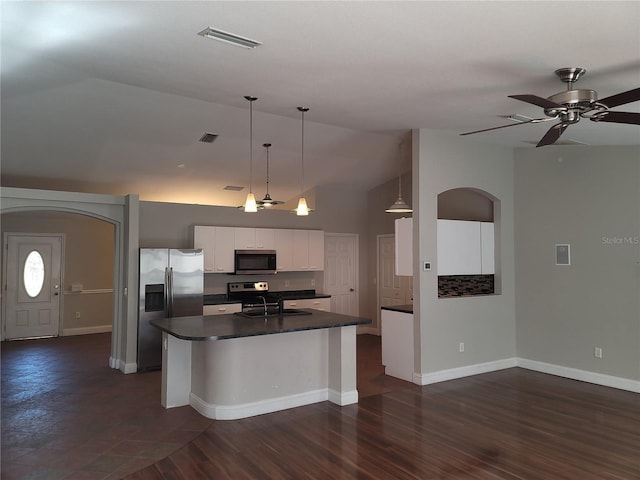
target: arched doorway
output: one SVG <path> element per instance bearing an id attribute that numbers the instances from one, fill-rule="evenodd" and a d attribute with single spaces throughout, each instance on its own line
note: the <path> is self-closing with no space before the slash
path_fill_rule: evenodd
<path id="1" fill-rule="evenodd" d="M 1 205 L 0 213 L 35 211 L 40 212 L 63 212 L 88 216 L 105 221 L 113 225 L 114 233 L 113 278 L 113 310 L 111 352 L 108 364 L 113 368 L 117 368 L 126 373 L 133 373 L 137 371 L 136 358 L 137 326 L 137 271 L 139 207 L 137 195 L 129 195 L 125 197 L 116 196 L 11 188 L 2 187 L 0 191 Z"/>

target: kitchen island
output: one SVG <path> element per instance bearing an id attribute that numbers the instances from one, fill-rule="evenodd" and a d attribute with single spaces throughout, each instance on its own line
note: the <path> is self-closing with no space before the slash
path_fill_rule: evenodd
<path id="1" fill-rule="evenodd" d="M 339 405 L 357 403 L 358 397 L 356 386 L 356 325 L 370 324 L 372 320 L 311 309 L 302 309 L 303 315 L 272 315 L 265 317 L 246 317 L 236 314 L 178 317 L 153 320 L 151 324 L 163 332 L 161 403 L 166 408 L 189 405 L 206 417 L 220 420 L 242 418 L 328 400 Z"/>

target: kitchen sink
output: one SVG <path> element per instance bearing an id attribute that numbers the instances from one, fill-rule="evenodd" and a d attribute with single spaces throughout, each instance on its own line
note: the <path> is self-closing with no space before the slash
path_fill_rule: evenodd
<path id="1" fill-rule="evenodd" d="M 302 310 L 289 308 L 284 308 L 281 313 L 276 310 L 267 309 L 266 315 L 264 310 L 255 310 L 244 312 L 236 312 L 235 314 L 239 316 L 248 317 L 272 317 L 281 315 L 284 316 L 309 315 L 311 314 L 311 312 Z"/>

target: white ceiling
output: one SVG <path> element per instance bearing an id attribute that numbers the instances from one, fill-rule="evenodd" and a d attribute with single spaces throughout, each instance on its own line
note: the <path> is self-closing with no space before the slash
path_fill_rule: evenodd
<path id="1" fill-rule="evenodd" d="M 253 189 L 259 199 L 265 192 L 265 142 L 270 142 L 270 193 L 275 199 L 290 200 L 300 193 L 301 120 L 296 106 L 306 106 L 304 187 L 339 185 L 368 189 L 385 182 L 410 168 L 406 151 L 399 163 L 398 144 L 412 128 L 427 128 L 458 133 L 510 123 L 498 115 L 542 116 L 540 108 L 506 97 L 510 94 L 530 93 L 545 97 L 566 89 L 553 73 L 558 67 L 583 66 L 588 72 L 575 87 L 595 89 L 601 98 L 640 86 L 640 2 L 527 2 L 424 2 L 410 1 L 368 2 L 276 2 L 272 1 L 140 2 L 136 1 L 2 2 L 2 184 L 119 194 L 138 193 L 143 200 L 229 205 L 243 204 L 249 184 L 249 109 L 245 94 L 259 97 L 254 104 Z M 640 145 L 640 126 L 592 122 L 584 120 L 570 127 L 561 138 L 596 145 Z M 460 140 L 532 148 L 551 124 L 518 126 L 464 137 Z M 251 51 L 196 35 L 209 26 L 264 42 Z M 204 131 L 220 134 L 213 144 L 197 142 Z M 613 110 L 639 112 L 640 101 Z M 225 192 L 225 185 L 245 186 L 244 192 Z"/>

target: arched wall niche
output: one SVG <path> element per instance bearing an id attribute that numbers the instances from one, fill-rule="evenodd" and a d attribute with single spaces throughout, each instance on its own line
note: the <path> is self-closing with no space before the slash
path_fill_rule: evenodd
<path id="1" fill-rule="evenodd" d="M 494 294 L 500 294 L 502 290 L 501 285 L 501 203 L 499 198 L 489 192 L 473 187 L 461 187 L 443 191 L 438 194 L 438 220 L 456 220 L 476 222 L 493 222 L 494 245 L 493 252 L 494 273 L 473 275 L 438 275 L 438 296 L 440 297 Z M 459 295 L 451 290 L 468 291 L 469 294 Z"/>
<path id="2" fill-rule="evenodd" d="M 1 187 L 0 192 L 0 213 L 35 211 L 57 211 L 89 216 L 114 224 L 114 251 L 113 312 L 111 350 L 109 365 L 126 373 L 133 373 L 137 371 L 136 358 L 137 330 L 136 320 L 137 308 L 137 268 L 130 268 L 136 264 L 136 254 L 138 247 L 139 201 L 137 195 L 120 196 L 26 189 L 7 187 Z"/>
<path id="3" fill-rule="evenodd" d="M 495 220 L 495 211 L 494 204 L 498 199 L 488 192 L 474 188 L 464 187 L 466 188 L 455 188 L 441 192 L 438 196 L 438 219 L 461 220 L 492 222 Z"/>

